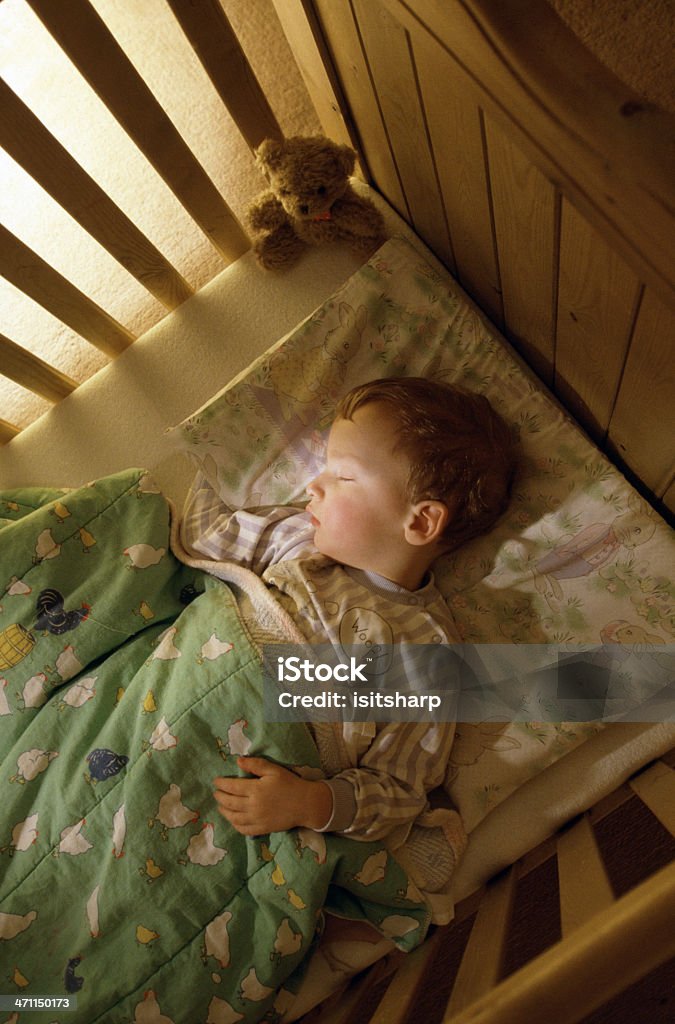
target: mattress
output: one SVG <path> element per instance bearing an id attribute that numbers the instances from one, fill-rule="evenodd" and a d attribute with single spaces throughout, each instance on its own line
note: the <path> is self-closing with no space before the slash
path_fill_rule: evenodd
<path id="1" fill-rule="evenodd" d="M 306 483 L 319 471 L 336 400 L 358 382 L 386 375 L 425 375 L 461 384 L 486 395 L 511 425 L 518 439 L 519 470 L 509 511 L 488 535 L 475 539 L 434 564 L 436 581 L 447 599 L 462 639 L 471 644 L 510 647 L 514 645 L 610 644 L 627 670 L 645 647 L 655 648 L 671 667 L 674 546 L 672 532 L 592 444 L 464 296 L 453 280 L 401 237 L 392 239 L 305 321 L 173 431 L 178 449 L 187 454 L 215 493 L 231 507 L 303 503 Z M 556 721 L 549 708 L 535 702 L 524 709 L 519 721 L 489 720 L 459 726 L 447 784 L 469 830 L 520 784 L 602 729 L 601 721 Z"/>

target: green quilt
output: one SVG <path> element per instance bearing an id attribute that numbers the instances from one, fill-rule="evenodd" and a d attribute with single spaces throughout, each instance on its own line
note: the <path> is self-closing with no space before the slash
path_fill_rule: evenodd
<path id="1" fill-rule="evenodd" d="M 303 724 L 272 724 L 262 718 L 261 665 L 227 586 L 178 562 L 169 551 L 169 507 L 143 471 L 128 471 L 73 491 L 24 490 L 0 494 L 0 991 L 5 1020 L 124 1024 L 154 1021 L 195 1024 L 279 1019 L 292 1001 L 325 908 L 372 924 L 406 950 L 423 940 L 429 917 L 424 905 L 409 899 L 408 877 L 381 846 L 300 829 L 252 838 L 240 836 L 216 810 L 211 783 L 216 774 L 238 774 L 237 753 L 262 755 L 315 778 L 320 760 L 310 734 Z M 49 1015 L 24 1009 L 39 995 L 55 999 Z M 67 1012 L 57 1005 L 65 998 L 72 1002 Z"/>

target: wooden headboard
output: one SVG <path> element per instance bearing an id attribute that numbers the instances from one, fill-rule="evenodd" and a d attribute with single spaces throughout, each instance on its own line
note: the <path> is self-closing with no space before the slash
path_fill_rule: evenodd
<path id="1" fill-rule="evenodd" d="M 344 119 L 359 147 L 373 183 L 426 242 L 599 445 L 658 503 L 675 509 L 675 260 L 673 254 L 675 210 L 675 116 L 644 102 L 596 60 L 544 0 L 297 0 L 277 0 L 276 7 L 291 39 L 303 20 L 312 27 Z M 306 44 L 295 50 L 318 109 L 328 110 L 327 131 L 339 132 L 326 101 L 327 79 L 309 62 Z"/>
<path id="2" fill-rule="evenodd" d="M 356 144 L 364 174 L 426 242 L 576 418 L 660 508 L 675 510 L 673 344 L 675 333 L 675 262 L 671 253 L 675 212 L 675 117 L 640 100 L 591 55 L 543 0 L 272 0 L 327 135 Z M 233 260 L 248 247 L 248 238 L 225 201 L 88 0 L 27 2 L 224 258 Z M 169 310 L 191 294 L 185 280 L 4 83 L 0 83 L 0 145 Z M 250 147 L 281 131 L 218 0 L 166 0 Z M 113 357 L 133 341 L 133 335 L 3 227 L 0 231 L 0 273 L 88 341 Z M 0 372 L 54 401 L 69 393 L 76 383 L 0 335 Z M 18 432 L 0 412 L 0 443 Z"/>

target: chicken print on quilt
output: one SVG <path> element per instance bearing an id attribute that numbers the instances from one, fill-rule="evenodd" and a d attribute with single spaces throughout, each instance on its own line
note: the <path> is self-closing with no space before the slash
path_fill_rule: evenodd
<path id="1" fill-rule="evenodd" d="M 217 812 L 211 789 L 215 775 L 237 774 L 236 756 L 243 752 L 264 755 L 309 777 L 320 777 L 318 752 L 304 723 L 276 724 L 262 720 L 261 661 L 240 619 L 234 596 L 226 585 L 181 564 L 170 552 L 170 507 L 143 471 L 128 471 L 73 491 L 21 490 L 0 495 L 0 993 L 15 1006 L 1 1020 L 32 1021 L 31 997 L 53 997 L 50 1021 L 72 1024 L 140 1024 L 151 1021 L 203 1024 L 280 1020 L 291 1004 L 328 907 L 342 915 L 369 922 L 405 950 L 423 941 L 429 912 L 403 870 L 381 846 L 299 829 L 251 838 L 239 835 Z"/>

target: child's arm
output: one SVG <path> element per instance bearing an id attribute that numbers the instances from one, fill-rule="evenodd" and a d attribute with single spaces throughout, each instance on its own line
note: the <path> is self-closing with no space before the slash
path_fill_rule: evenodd
<path id="1" fill-rule="evenodd" d="M 221 812 L 241 833 L 251 835 L 303 826 L 320 831 L 336 831 L 360 840 L 381 839 L 400 826 L 409 826 L 426 809 L 428 792 L 443 782 L 456 727 L 451 723 L 390 723 L 379 727 L 376 736 L 356 767 L 348 769 L 325 781 L 311 782 L 263 758 L 239 757 L 238 762 L 243 769 L 259 776 L 255 779 L 220 778 L 215 780 L 215 797 Z"/>
<path id="2" fill-rule="evenodd" d="M 444 781 L 455 732 L 455 723 L 388 723 L 377 727 L 377 734 L 368 748 L 360 758 L 358 766 L 344 770 L 326 782 L 333 792 L 333 812 L 325 830 L 337 831 L 359 840 L 382 839 L 400 827 L 408 828 L 427 807 L 427 794 Z"/>
<path id="3" fill-rule="evenodd" d="M 234 509 L 225 504 L 202 475 L 194 482 L 185 508 L 181 525 L 181 541 L 186 551 L 196 557 L 235 562 L 260 574 L 269 566 L 313 549 L 313 528 L 308 517 L 302 508 L 290 506 L 272 506 L 248 509 Z"/>

